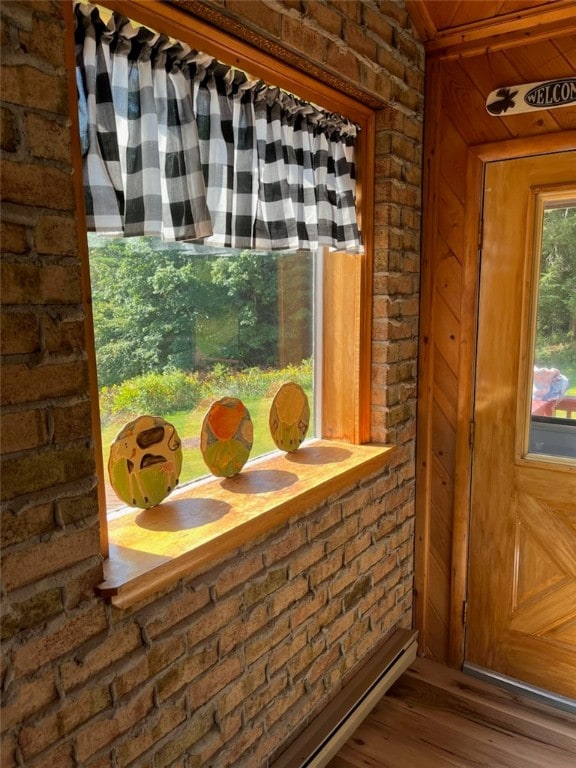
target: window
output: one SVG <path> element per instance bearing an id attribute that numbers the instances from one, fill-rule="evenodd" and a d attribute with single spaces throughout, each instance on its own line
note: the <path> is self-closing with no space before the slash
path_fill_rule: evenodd
<path id="1" fill-rule="evenodd" d="M 321 386 L 314 397 L 318 407 L 315 419 L 317 437 L 359 445 L 370 440 L 370 368 L 372 244 L 372 226 L 375 114 L 373 110 L 325 84 L 289 67 L 280 60 L 227 36 L 176 8 L 165 4 L 148 5 L 135 0 L 131 2 L 109 2 L 110 7 L 128 17 L 218 58 L 316 104 L 324 105 L 355 122 L 361 128 L 356 150 L 358 216 L 363 237 L 364 253 L 330 252 L 323 261 L 323 269 L 314 289 L 322 313 L 315 320 L 320 342 L 314 351 L 314 364 L 321 372 Z M 294 299 L 293 293 L 282 288 L 291 269 L 308 270 L 303 293 L 309 296 L 311 289 L 311 258 L 309 254 L 279 255 L 275 257 L 278 312 L 293 323 L 295 319 L 288 303 Z M 178 346 L 175 334 L 166 356 L 176 361 L 180 356 L 193 355 L 196 362 L 222 356 L 227 360 L 234 354 L 229 336 L 222 339 L 226 352 L 218 351 L 211 342 L 196 341 L 193 352 L 190 345 Z M 279 364 L 301 355 L 289 347 L 296 330 L 280 322 L 277 353 Z M 94 404 L 98 402 L 96 364 L 94 356 L 91 380 Z M 95 437 L 101 434 L 100 412 L 95 408 Z M 308 338 L 299 342 L 302 352 L 310 341 L 310 332 L 302 330 L 302 334 Z M 209 257 L 204 264 L 205 270 L 210 261 L 224 258 L 221 253 Z M 100 244 L 91 238 L 93 253 L 98 251 Z M 118 365 L 126 363 L 125 357 L 118 353 Z M 100 464 L 99 475 L 105 477 L 104 467 Z M 165 246 L 151 249 L 160 254 Z M 185 258 L 192 260 L 197 257 L 191 252 Z M 101 488 L 101 507 L 106 508 Z M 101 333 L 97 316 L 96 335 Z M 310 359 L 306 351 L 301 360 Z M 107 543 L 103 540 L 103 550 L 107 552 Z M 102 310 L 95 306 L 95 316 Z M 127 239 L 122 247 L 130 247 Z M 151 247 L 147 241 L 142 247 Z"/>
<path id="2" fill-rule="evenodd" d="M 537 239 L 537 255 L 538 275 L 535 323 L 535 335 L 529 439 L 529 452 L 533 454 L 576 459 L 576 203 L 561 192 L 559 200 L 555 194 L 549 200 L 545 194 L 540 199 Z"/>
<path id="3" fill-rule="evenodd" d="M 268 425 L 268 415 L 274 391 L 287 380 L 296 381 L 305 391 L 314 412 L 314 268 L 322 264 L 318 255 L 307 252 L 286 252 L 234 251 L 184 243 L 169 243 L 153 238 L 112 239 L 91 234 L 88 238 L 104 467 L 108 461 L 108 448 L 125 423 L 143 414 L 160 415 L 175 427 L 186 455 L 179 478 L 181 485 L 208 474 L 199 447 L 202 421 L 212 399 L 238 396 L 248 409 L 255 428 L 251 459 L 276 449 Z M 124 506 L 105 476 L 107 513 Z M 312 416 L 307 437 L 316 435 Z"/>

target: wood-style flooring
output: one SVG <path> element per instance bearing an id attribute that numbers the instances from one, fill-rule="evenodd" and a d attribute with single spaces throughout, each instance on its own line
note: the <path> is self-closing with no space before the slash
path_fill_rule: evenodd
<path id="1" fill-rule="evenodd" d="M 512 693 L 463 673 L 424 659 L 417 659 L 409 669 L 391 688 L 358 729 L 329 763 L 327 768 L 524 768 L 576 768 L 576 716 L 538 703 L 532 699 Z"/>

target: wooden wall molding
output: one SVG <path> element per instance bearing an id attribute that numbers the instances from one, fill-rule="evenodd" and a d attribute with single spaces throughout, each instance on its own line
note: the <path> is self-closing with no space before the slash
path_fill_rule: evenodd
<path id="1" fill-rule="evenodd" d="M 423 226 L 419 350 L 418 355 L 418 398 L 416 484 L 415 572 L 414 579 L 414 625 L 419 631 L 420 654 L 428 655 L 429 619 L 428 594 L 430 578 L 430 547 L 431 491 L 432 420 L 420 415 L 430 402 L 433 388 L 433 356 L 432 343 L 434 326 L 433 303 L 437 273 L 431 266 L 437 243 L 437 229 L 433 225 L 438 215 L 438 188 L 428 183 L 423 190 Z M 439 116 L 441 112 L 441 90 L 436 86 L 441 76 L 439 62 L 433 61 L 428 65 L 425 97 L 429 115 Z M 436 146 L 440 141 L 440 127 L 438 119 L 428 119 L 426 142 L 431 146 Z M 440 157 L 437 151 L 427 156 L 427 173 L 435 179 L 440 175 Z"/>
<path id="2" fill-rule="evenodd" d="M 566 130 L 558 133 L 547 134 L 526 138 L 517 138 L 506 141 L 476 145 L 470 147 L 470 155 L 475 156 L 485 162 L 522 157 L 539 154 L 567 151 L 576 148 L 576 130 Z"/>

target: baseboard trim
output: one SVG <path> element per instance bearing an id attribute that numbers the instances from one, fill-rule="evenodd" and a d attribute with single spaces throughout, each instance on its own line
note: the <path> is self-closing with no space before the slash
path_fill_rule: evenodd
<path id="1" fill-rule="evenodd" d="M 323 768 L 358 727 L 390 687 L 415 659 L 417 647 L 416 640 L 418 631 L 398 629 L 393 631 L 383 644 L 358 672 L 288 748 L 279 757 L 269 768 Z"/>

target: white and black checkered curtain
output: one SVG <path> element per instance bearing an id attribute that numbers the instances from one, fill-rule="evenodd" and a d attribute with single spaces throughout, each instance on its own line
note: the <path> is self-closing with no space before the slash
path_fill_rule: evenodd
<path id="1" fill-rule="evenodd" d="M 322 244 L 340 250 L 360 248 L 355 205 L 354 143 L 358 127 L 340 116 L 329 113 L 219 63 L 213 58 L 128 21 L 115 13 L 105 24 L 94 5 L 76 5 L 77 78 L 84 165 L 87 224 L 90 231 L 126 236 L 148 235 L 170 240 L 192 240 L 212 245 L 267 250 L 290 249 L 315 249 Z"/>

